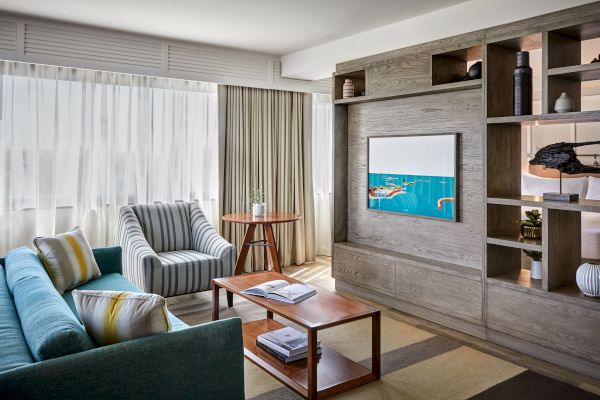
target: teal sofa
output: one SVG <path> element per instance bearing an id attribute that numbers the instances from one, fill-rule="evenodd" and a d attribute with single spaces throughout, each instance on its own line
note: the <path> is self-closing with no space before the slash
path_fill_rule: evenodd
<path id="1" fill-rule="evenodd" d="M 173 331 L 102 347 L 94 347 L 87 350 L 41 361 L 35 361 L 28 345 L 30 338 L 23 330 L 27 323 L 21 323 L 20 318 L 24 318 L 23 299 L 14 299 L 8 285 L 4 259 L 0 259 L 0 399 L 71 399 L 244 399 L 244 389 L 242 326 L 238 317 L 190 327 L 170 314 Z M 140 291 L 121 274 L 121 247 L 94 249 L 94 255 L 102 273 L 101 277 L 82 285 L 77 289 L 88 289 Z M 69 290 L 61 297 L 78 319 Z"/>

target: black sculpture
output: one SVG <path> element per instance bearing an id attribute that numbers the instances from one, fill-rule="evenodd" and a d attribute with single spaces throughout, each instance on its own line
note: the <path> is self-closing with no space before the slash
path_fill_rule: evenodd
<path id="1" fill-rule="evenodd" d="M 534 157 L 529 163 L 531 165 L 541 165 L 547 168 L 557 169 L 559 172 L 569 174 L 594 173 L 600 173 L 600 168 L 582 164 L 578 159 L 574 148 L 590 145 L 600 144 L 600 141 L 589 141 L 591 142 L 571 143 L 562 142 L 549 145 L 542 148 L 536 153 Z"/>
<path id="2" fill-rule="evenodd" d="M 599 173 L 600 168 L 592 166 L 583 165 L 578 159 L 574 148 L 579 147 L 596 144 L 600 144 L 600 141 L 589 141 L 591 142 L 571 143 L 564 142 L 552 144 L 544 147 L 537 152 L 534 157 L 529 163 L 531 165 L 540 165 L 546 168 L 556 169 L 560 172 L 559 189 L 559 193 L 543 193 L 544 200 L 559 201 L 576 201 L 580 198 L 577 193 L 562 193 L 562 174 Z"/>

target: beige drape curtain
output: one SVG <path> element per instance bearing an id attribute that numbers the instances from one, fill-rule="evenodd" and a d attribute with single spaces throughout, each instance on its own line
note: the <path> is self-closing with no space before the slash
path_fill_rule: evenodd
<path id="1" fill-rule="evenodd" d="M 302 218 L 299 222 L 273 225 L 282 266 L 309 262 L 315 260 L 314 209 L 311 152 L 311 95 L 303 93 L 222 85 L 219 90 L 220 102 L 220 126 L 223 182 L 222 193 L 222 214 L 249 211 L 248 199 L 252 188 L 259 188 L 264 191 L 268 211 L 293 212 L 300 214 Z M 225 238 L 241 248 L 246 226 L 222 222 L 221 232 Z M 256 248 L 248 259 L 245 270 L 261 270 L 263 266 L 263 248 Z M 257 229 L 256 239 L 261 238 L 262 233 Z"/>

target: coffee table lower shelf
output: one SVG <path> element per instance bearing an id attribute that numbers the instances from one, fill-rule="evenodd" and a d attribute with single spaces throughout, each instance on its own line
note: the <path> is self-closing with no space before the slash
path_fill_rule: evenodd
<path id="1" fill-rule="evenodd" d="M 245 357 L 303 397 L 308 398 L 308 368 L 306 359 L 286 364 L 256 346 L 257 335 L 285 327 L 280 323 L 271 319 L 264 319 L 243 324 L 243 336 Z M 325 398 L 350 389 L 376 380 L 376 376 L 368 369 L 357 363 L 326 347 L 321 345 L 322 353 L 317 362 L 317 390 L 319 399 Z"/>

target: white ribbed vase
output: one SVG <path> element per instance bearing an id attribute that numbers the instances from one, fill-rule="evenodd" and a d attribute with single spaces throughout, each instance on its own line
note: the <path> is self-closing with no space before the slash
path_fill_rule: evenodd
<path id="1" fill-rule="evenodd" d="M 585 295 L 591 297 L 600 297 L 600 265 L 585 263 L 578 268 L 576 275 L 576 280 L 577 284 L 584 294 Z"/>

